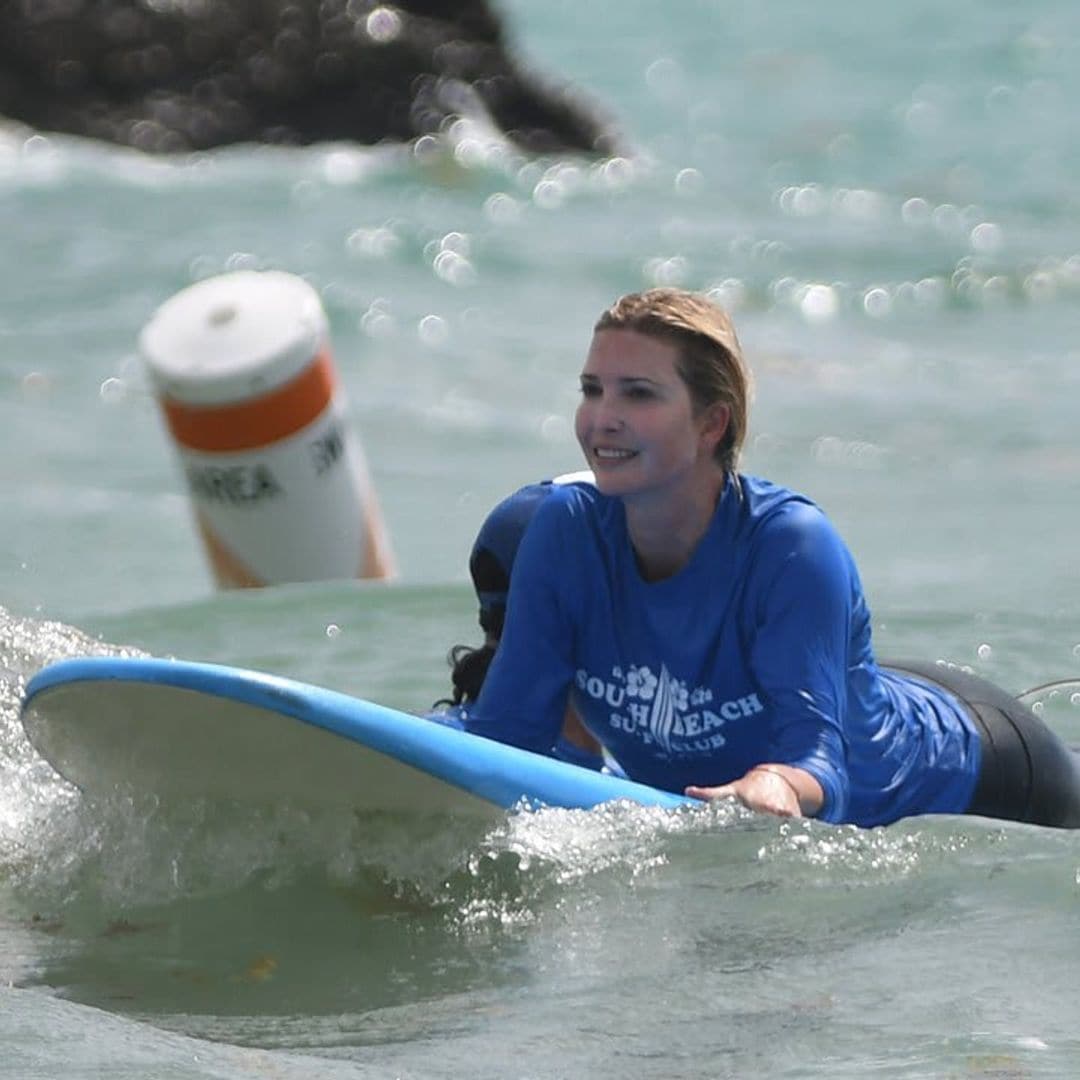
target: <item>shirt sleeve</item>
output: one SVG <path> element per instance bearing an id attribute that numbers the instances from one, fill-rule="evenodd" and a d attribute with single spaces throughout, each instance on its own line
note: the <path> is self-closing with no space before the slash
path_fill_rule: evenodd
<path id="1" fill-rule="evenodd" d="M 855 598 L 859 595 L 857 575 L 847 547 L 822 513 L 810 505 L 796 505 L 785 509 L 768 523 L 753 570 L 758 597 L 750 652 L 752 672 L 771 707 L 772 720 L 768 751 L 770 760 L 806 770 L 820 782 L 825 799 L 817 817 L 826 821 L 843 821 L 849 799 L 845 729 L 848 657 Z"/>
<path id="2" fill-rule="evenodd" d="M 573 673 L 572 658 L 573 627 L 567 604 L 569 574 L 563 530 L 565 511 L 554 494 L 531 521 L 514 560 L 503 633 L 475 707 L 469 710 L 466 729 L 472 733 L 541 753 L 550 754 L 561 729 Z"/>

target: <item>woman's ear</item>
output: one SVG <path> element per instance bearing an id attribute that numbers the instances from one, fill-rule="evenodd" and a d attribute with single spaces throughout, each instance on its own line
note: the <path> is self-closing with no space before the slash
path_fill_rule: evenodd
<path id="1" fill-rule="evenodd" d="M 705 409 L 700 415 L 699 419 L 700 427 L 699 432 L 703 446 L 711 455 L 722 441 L 726 434 L 730 423 L 731 411 L 728 405 L 717 401 Z"/>

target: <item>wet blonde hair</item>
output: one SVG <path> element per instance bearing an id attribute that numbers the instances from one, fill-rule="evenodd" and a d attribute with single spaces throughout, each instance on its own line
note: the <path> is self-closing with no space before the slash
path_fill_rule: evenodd
<path id="1" fill-rule="evenodd" d="M 727 405 L 729 412 L 728 428 L 715 450 L 715 460 L 729 473 L 735 472 L 747 432 L 753 379 L 743 357 L 733 324 L 725 311 L 702 294 L 671 288 L 655 288 L 623 296 L 601 315 L 594 327 L 594 332 L 612 329 L 629 330 L 675 345 L 678 354 L 676 368 L 688 390 L 696 412 L 700 412 L 717 403 Z"/>

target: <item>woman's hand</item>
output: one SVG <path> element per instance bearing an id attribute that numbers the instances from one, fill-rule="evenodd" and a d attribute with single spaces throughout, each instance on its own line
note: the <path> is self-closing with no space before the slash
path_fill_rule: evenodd
<path id="1" fill-rule="evenodd" d="M 802 769 L 778 764 L 764 764 L 756 766 L 739 779 L 727 784 L 712 787 L 690 786 L 685 789 L 685 795 L 709 801 L 735 797 L 752 811 L 787 817 L 800 817 L 816 813 L 821 807 L 824 796 L 819 783 L 811 774 Z"/>

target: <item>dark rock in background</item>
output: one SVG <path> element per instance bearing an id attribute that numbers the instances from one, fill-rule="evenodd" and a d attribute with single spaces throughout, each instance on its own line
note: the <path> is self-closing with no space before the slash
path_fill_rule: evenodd
<path id="1" fill-rule="evenodd" d="M 335 139 L 359 142 L 406 141 L 433 132 L 461 110 L 463 98 L 478 97 L 496 124 L 519 146 L 531 152 L 614 153 L 616 137 L 604 119 L 575 92 L 550 85 L 522 69 L 510 53 L 498 15 L 487 0 L 398 0 L 392 5 L 366 0 L 0 0 L 0 115 L 41 130 L 90 137 L 153 152 L 184 152 L 239 142 L 302 144 Z"/>

